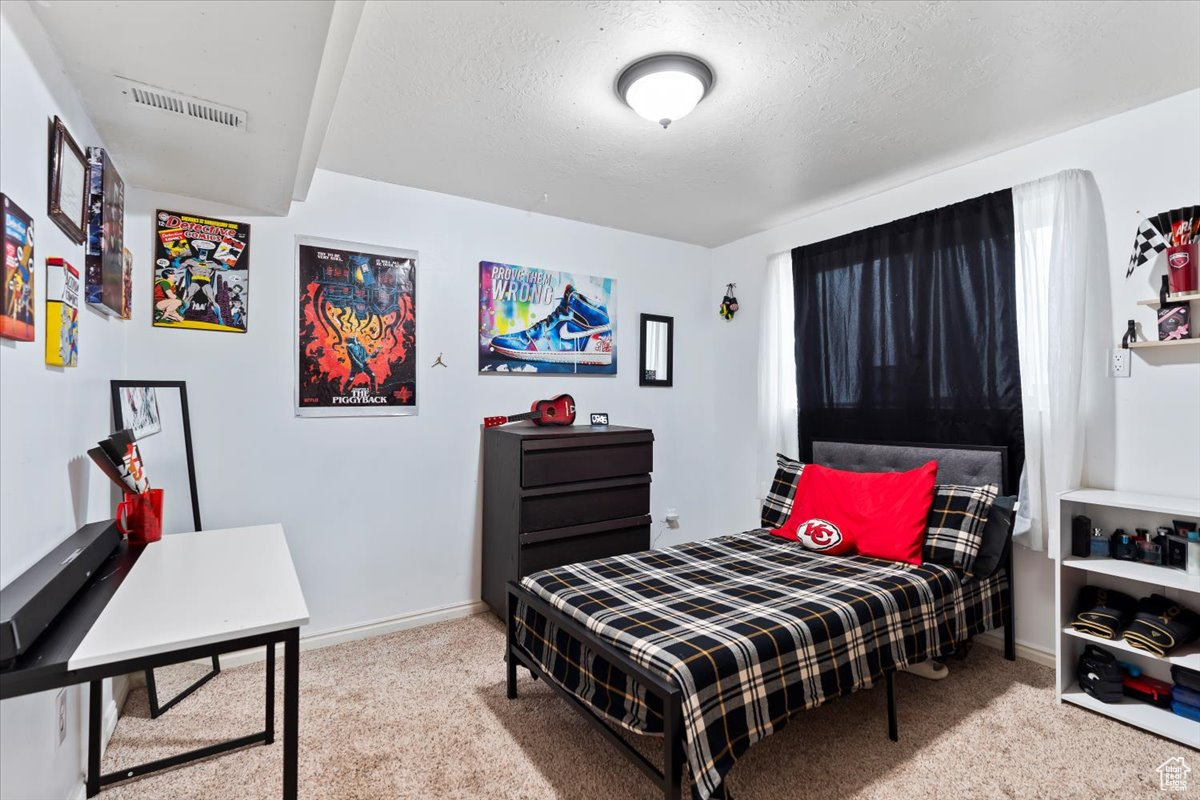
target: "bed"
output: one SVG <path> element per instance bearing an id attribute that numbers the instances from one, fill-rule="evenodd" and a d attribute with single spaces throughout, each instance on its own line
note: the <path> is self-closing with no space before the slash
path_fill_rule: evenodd
<path id="1" fill-rule="evenodd" d="M 985 579 L 966 579 L 955 569 L 935 564 L 916 566 L 860 556 L 830 556 L 811 552 L 759 529 L 687 544 L 553 568 L 508 585 L 506 653 L 508 698 L 515 699 L 518 664 L 546 682 L 663 790 L 666 800 L 680 798 L 683 768 L 688 769 L 695 799 L 725 797 L 724 777 L 749 746 L 783 727 L 791 716 L 857 690 L 886 684 L 889 737 L 897 740 L 893 673 L 917 662 L 948 655 L 977 633 L 1003 626 L 1006 658 L 1013 659 L 1011 531 L 999 569 Z M 1005 454 L 1002 448 L 815 442 L 813 462 L 858 471 L 901 471 L 937 459 L 939 483 L 1003 486 Z M 661 768 L 618 733 L 618 729 L 661 739 Z"/>

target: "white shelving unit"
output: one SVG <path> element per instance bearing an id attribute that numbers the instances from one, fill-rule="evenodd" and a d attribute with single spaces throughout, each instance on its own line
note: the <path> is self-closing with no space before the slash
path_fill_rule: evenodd
<path id="1" fill-rule="evenodd" d="M 1085 585 L 1102 585 L 1140 598 L 1152 593 L 1165 594 L 1200 612 L 1200 577 L 1172 568 L 1101 557 L 1080 558 L 1071 555 L 1071 519 L 1079 513 L 1090 517 L 1092 524 L 1110 532 L 1118 526 L 1132 532 L 1137 528 L 1153 529 L 1176 520 L 1200 521 L 1200 498 L 1174 497 L 1144 493 L 1083 488 L 1062 494 L 1059 499 L 1060 529 L 1057 553 L 1055 597 L 1058 633 L 1056 645 L 1058 701 L 1071 703 L 1195 748 L 1200 748 L 1200 723 L 1180 717 L 1169 710 L 1130 699 L 1114 704 L 1100 702 L 1079 689 L 1075 673 L 1078 657 L 1089 643 L 1112 651 L 1122 660 L 1137 664 L 1146 674 L 1170 682 L 1170 666 L 1177 664 L 1200 671 L 1200 641 L 1160 658 L 1127 645 L 1123 639 L 1106 640 L 1079 633 L 1072 628 L 1078 591 Z"/>

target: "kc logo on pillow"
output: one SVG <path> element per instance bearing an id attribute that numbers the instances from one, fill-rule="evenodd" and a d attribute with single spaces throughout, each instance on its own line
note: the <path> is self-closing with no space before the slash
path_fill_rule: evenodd
<path id="1" fill-rule="evenodd" d="M 799 525 L 796 531 L 796 540 L 807 549 L 818 551 L 825 551 L 836 547 L 841 544 L 844 538 L 840 529 L 831 522 L 817 518 L 813 518 Z"/>

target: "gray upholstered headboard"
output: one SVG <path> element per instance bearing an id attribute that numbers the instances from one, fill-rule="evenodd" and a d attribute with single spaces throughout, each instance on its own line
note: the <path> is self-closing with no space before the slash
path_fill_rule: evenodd
<path id="1" fill-rule="evenodd" d="M 867 471 L 877 472 L 908 471 L 933 460 L 938 462 L 937 484 L 976 485 L 996 484 L 1004 494 L 1012 490 L 1005 486 L 1006 458 L 1006 447 L 899 444 L 813 440 L 813 462 L 837 469 L 860 472 Z"/>

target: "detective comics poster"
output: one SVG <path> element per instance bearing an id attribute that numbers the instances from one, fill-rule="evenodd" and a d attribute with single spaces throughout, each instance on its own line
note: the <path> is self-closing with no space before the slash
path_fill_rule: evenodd
<path id="1" fill-rule="evenodd" d="M 250 226 L 245 223 L 158 210 L 156 216 L 154 251 L 154 283 L 153 322 L 155 326 L 245 333 L 248 317 Z"/>
<path id="2" fill-rule="evenodd" d="M 416 414 L 416 305 L 415 288 L 417 255 L 415 251 L 309 237 L 297 236 L 297 371 L 296 407 L 298 416 L 356 416 Z"/>

